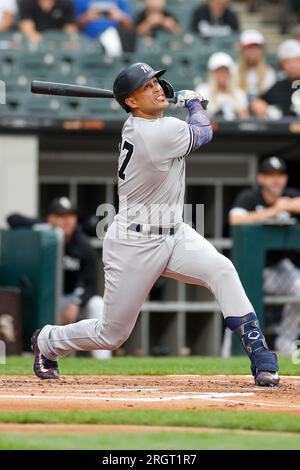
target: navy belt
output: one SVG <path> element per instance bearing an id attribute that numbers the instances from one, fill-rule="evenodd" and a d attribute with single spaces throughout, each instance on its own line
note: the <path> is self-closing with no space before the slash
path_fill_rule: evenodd
<path id="1" fill-rule="evenodd" d="M 128 225 L 128 230 L 130 230 L 139 233 L 151 234 L 162 235 L 174 235 L 176 230 L 176 228 L 174 227 L 149 226 L 147 226 L 147 230 L 145 230 L 145 227 L 141 224 L 136 224 L 132 223 L 129 227 Z"/>

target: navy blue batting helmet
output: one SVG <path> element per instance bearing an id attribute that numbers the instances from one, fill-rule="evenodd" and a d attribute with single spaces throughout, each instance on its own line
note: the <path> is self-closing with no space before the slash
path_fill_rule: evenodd
<path id="1" fill-rule="evenodd" d="M 129 95 L 142 86 L 146 82 L 154 77 L 160 78 L 167 70 L 161 70 L 155 71 L 152 67 L 145 63 L 134 63 L 121 71 L 116 78 L 114 82 L 113 89 L 114 97 L 124 109 L 128 112 L 130 111 L 130 108 L 126 105 L 125 100 Z M 174 94 L 174 90 L 170 84 L 164 80 L 158 80 L 164 90 L 165 94 L 167 98 L 172 98 Z"/>

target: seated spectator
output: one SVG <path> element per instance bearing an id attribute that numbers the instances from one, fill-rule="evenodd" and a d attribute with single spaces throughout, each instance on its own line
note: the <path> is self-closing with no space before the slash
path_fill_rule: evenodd
<path id="1" fill-rule="evenodd" d="M 181 30 L 181 29 L 176 19 L 172 13 L 165 9 L 165 0 L 143 0 L 144 8 L 137 16 L 135 20 L 136 31 L 139 35 L 148 37 L 153 40 L 159 31 L 165 31 L 171 33 L 178 34 Z"/>
<path id="2" fill-rule="evenodd" d="M 236 84 L 235 65 L 232 58 L 227 54 L 223 52 L 216 52 L 208 59 L 208 69 L 209 73 L 207 83 L 204 83 L 198 86 L 196 90 L 199 94 L 206 98 L 209 102 L 207 111 L 210 116 L 220 116 L 225 119 L 230 120 L 238 118 L 243 119 L 248 117 L 248 104 L 246 94 Z"/>
<path id="3" fill-rule="evenodd" d="M 202 38 L 207 38 L 227 36 L 233 33 L 239 32 L 239 23 L 236 14 L 228 8 L 229 0 L 207 0 L 206 4 L 201 5 L 194 10 L 192 14 L 191 27 L 191 31 L 201 35 Z"/>
<path id="4" fill-rule="evenodd" d="M 248 6 L 248 12 L 250 13 L 254 13 L 258 11 L 259 4 L 259 0 L 247 0 Z"/>
<path id="5" fill-rule="evenodd" d="M 299 84 L 297 82 L 300 78 L 300 43 L 294 39 L 283 41 L 283 43 L 279 46 L 278 52 L 278 56 L 281 67 L 285 73 L 286 77 L 277 81 L 268 91 L 259 98 L 251 102 L 251 110 L 257 117 L 278 119 L 283 116 L 300 116 Z"/>
<path id="6" fill-rule="evenodd" d="M 271 67 L 267 65 L 264 59 L 264 45 L 265 43 L 263 35 L 257 30 L 246 30 L 241 34 L 240 41 L 240 58 L 238 64 L 239 85 L 244 91 L 247 94 L 249 101 L 263 94 L 274 85 L 276 78 L 275 72 Z"/>
<path id="7" fill-rule="evenodd" d="M 114 0 L 108 1 L 86 0 L 74 0 L 76 18 L 78 26 L 86 36 L 92 39 L 99 39 L 108 55 L 115 56 L 121 55 L 122 51 L 122 45 L 120 35 L 122 35 L 122 31 L 131 30 L 132 24 L 131 12 L 128 0 Z"/>
<path id="8" fill-rule="evenodd" d="M 67 197 L 55 198 L 51 203 L 47 212 L 47 222 L 54 227 L 62 229 L 64 234 L 63 278 L 64 291 L 60 303 L 60 311 L 59 324 L 64 325 L 72 323 L 84 319 L 101 318 L 103 307 L 103 300 L 97 293 L 98 278 L 97 273 L 97 263 L 96 254 L 87 237 L 81 230 L 77 221 L 77 212 L 76 208 Z M 13 214 L 6 219 L 12 228 L 23 227 L 29 227 L 42 222 L 42 220 L 29 218 L 18 214 Z M 99 351 L 95 351 L 95 357 L 97 357 Z"/>
<path id="9" fill-rule="evenodd" d="M 72 34 L 77 32 L 77 28 L 74 22 L 74 13 L 72 0 L 19 0 L 20 28 L 21 32 L 33 43 L 37 43 L 41 41 L 43 37 L 43 32 L 47 30 L 62 30 L 68 33 Z"/>
<path id="10" fill-rule="evenodd" d="M 300 191 L 296 189 L 287 187 L 288 176 L 285 162 L 274 156 L 264 160 L 261 164 L 257 177 L 258 188 L 245 190 L 238 195 L 229 214 L 229 221 L 230 225 L 265 223 L 273 219 L 288 224 L 300 219 Z M 264 283 L 263 287 L 266 294 L 285 295 L 299 295 L 300 275 L 300 258 L 298 253 L 285 251 L 275 251 L 268 253 L 263 275 Z M 300 304 L 288 304 L 283 307 L 281 320 L 275 342 L 275 349 L 284 354 L 289 354 L 293 351 L 294 343 L 300 332 Z"/>
<path id="11" fill-rule="evenodd" d="M 14 26 L 15 18 L 17 11 L 17 7 L 16 0 L 1 0 L 0 5 L 0 32 L 2 32 L 11 30 Z"/>
<path id="12" fill-rule="evenodd" d="M 300 23 L 297 23 L 294 28 L 293 33 L 294 39 L 295 39 L 300 42 Z"/>

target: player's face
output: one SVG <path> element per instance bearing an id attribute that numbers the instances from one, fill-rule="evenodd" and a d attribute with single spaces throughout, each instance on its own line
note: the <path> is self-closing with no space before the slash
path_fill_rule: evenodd
<path id="1" fill-rule="evenodd" d="M 77 224 L 77 216 L 74 214 L 66 214 L 60 215 L 50 214 L 48 217 L 48 223 L 50 223 L 53 227 L 60 228 L 64 231 L 64 236 L 66 240 L 69 240 L 72 236 Z"/>
<path id="2" fill-rule="evenodd" d="M 287 184 L 288 179 L 288 175 L 286 173 L 274 172 L 275 173 L 265 174 L 258 174 L 257 177 L 258 182 L 262 189 L 266 191 L 271 194 L 272 194 L 273 197 L 281 197 L 284 190 Z"/>
<path id="3" fill-rule="evenodd" d="M 157 78 L 155 77 L 146 82 L 143 86 L 139 88 L 134 92 L 125 100 L 126 104 L 130 107 L 132 112 L 135 116 L 149 118 L 162 117 L 163 111 L 167 108 L 169 104 L 165 96 L 163 89 L 159 83 Z"/>

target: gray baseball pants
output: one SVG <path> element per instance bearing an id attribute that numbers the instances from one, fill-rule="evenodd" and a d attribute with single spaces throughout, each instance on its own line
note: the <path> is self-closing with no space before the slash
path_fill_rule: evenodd
<path id="1" fill-rule="evenodd" d="M 104 240 L 103 255 L 105 278 L 104 308 L 101 320 L 94 319 L 86 320 L 64 326 L 56 326 L 46 325 L 39 334 L 38 345 L 43 355 L 52 360 L 63 357 L 76 350 L 93 350 L 97 349 L 112 350 L 121 346 L 129 336 L 135 324 L 142 306 L 155 282 L 161 275 L 188 283 L 205 286 L 214 294 L 224 316 L 243 316 L 252 311 L 253 308 L 245 293 L 235 269 L 230 260 L 218 252 L 210 243 L 187 224 L 180 222 L 174 235 L 151 235 L 129 231 L 115 222 L 110 227 Z"/>

